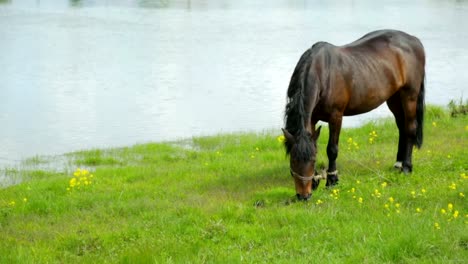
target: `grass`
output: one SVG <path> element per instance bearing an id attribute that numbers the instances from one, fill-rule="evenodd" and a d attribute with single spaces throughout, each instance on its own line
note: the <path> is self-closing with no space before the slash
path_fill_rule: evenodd
<path id="1" fill-rule="evenodd" d="M 84 151 L 65 155 L 72 167 L 71 171 L 57 172 L 45 170 L 20 169 L 13 174 L 24 179 L 22 183 L 0 189 L 0 263 L 241 263 L 285 263 L 300 262 L 323 263 L 464 263 L 468 258 L 468 212 L 466 203 L 468 170 L 468 116 L 451 117 L 449 111 L 436 107 L 427 107 L 424 147 L 414 153 L 414 172 L 410 175 L 403 175 L 391 169 L 396 153 L 397 131 L 392 120 L 381 120 L 356 128 L 342 130 L 338 163 L 341 183 L 333 189 L 326 189 L 323 182 L 308 203 L 296 202 L 293 183 L 288 174 L 288 162 L 281 144 L 277 139 L 280 133 L 234 134 L 195 138 L 189 141 L 138 145 L 126 148 Z M 327 128 L 320 137 L 318 160 L 326 165 Z M 42 163 L 41 158 L 35 157 L 28 163 Z"/>

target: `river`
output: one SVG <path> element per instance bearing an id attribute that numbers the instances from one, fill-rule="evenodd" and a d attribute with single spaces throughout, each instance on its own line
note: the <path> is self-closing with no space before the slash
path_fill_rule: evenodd
<path id="1" fill-rule="evenodd" d="M 92 1 L 0 0 L 0 165 L 7 165 L 18 160 L 37 155 L 54 155 L 83 149 L 121 146 L 139 143 L 182 139 L 194 136 L 241 131 L 261 131 L 275 129 L 279 134 L 282 126 L 286 91 L 292 71 L 302 53 L 314 43 L 323 40 L 337 45 L 346 44 L 373 30 L 385 28 L 399 29 L 419 37 L 425 46 L 427 57 L 426 103 L 445 105 L 452 99 L 468 98 L 468 1 L 278 1 L 222 0 L 146 1 L 98 0 Z M 369 114 L 344 119 L 344 126 L 353 126 L 391 114 L 384 105 Z"/>

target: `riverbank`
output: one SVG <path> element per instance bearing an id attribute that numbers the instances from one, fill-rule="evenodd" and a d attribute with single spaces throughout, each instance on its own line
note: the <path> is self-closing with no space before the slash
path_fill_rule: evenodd
<path id="1" fill-rule="evenodd" d="M 296 202 L 293 183 L 288 174 L 288 162 L 278 134 L 233 134 L 198 138 L 174 143 L 148 144 L 116 149 L 84 151 L 65 155 L 72 170 L 66 173 L 43 170 L 20 170 L 13 172 L 23 180 L 20 184 L 0 189 L 0 263 L 61 263 L 82 262 L 86 263 L 181 262 L 203 263 L 208 262 L 284 262 L 375 263 L 405 262 L 412 263 L 439 263 L 462 262 L 468 258 L 468 237 L 465 233 L 468 221 L 468 208 L 466 203 L 468 171 L 468 116 L 460 115 L 455 118 L 441 108 L 429 107 L 426 112 L 424 148 L 414 152 L 414 172 L 410 175 L 402 175 L 391 168 L 396 154 L 397 130 L 392 120 L 381 120 L 356 128 L 344 130 L 341 135 L 338 163 L 340 185 L 327 190 L 323 181 L 308 203 Z M 327 129 L 323 129 L 319 144 L 318 163 L 326 163 Z M 31 163 L 47 163 L 39 157 L 27 161 Z"/>

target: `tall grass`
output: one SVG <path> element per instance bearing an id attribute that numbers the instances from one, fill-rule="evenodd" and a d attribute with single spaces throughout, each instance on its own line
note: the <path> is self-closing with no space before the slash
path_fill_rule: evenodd
<path id="1" fill-rule="evenodd" d="M 396 157 L 397 131 L 392 120 L 378 120 L 358 128 L 342 130 L 338 163 L 341 183 L 335 188 L 326 189 L 323 182 L 308 203 L 296 202 L 293 183 L 288 173 L 288 162 L 282 145 L 277 139 L 281 131 L 256 134 L 234 134 L 195 138 L 187 142 L 152 143 L 125 148 L 85 151 L 65 155 L 74 165 L 71 171 L 55 172 L 40 170 L 18 171 L 24 181 L 20 184 L 0 189 L 0 263 L 180 263 L 301 262 L 324 263 L 464 263 L 468 258 L 468 213 L 466 200 L 468 171 L 468 118 L 465 114 L 454 119 L 442 108 L 430 107 L 426 112 L 425 142 L 423 148 L 414 152 L 414 172 L 407 176 L 391 169 Z M 328 136 L 325 128 L 319 140 L 319 162 L 326 164 L 326 141 Z"/>

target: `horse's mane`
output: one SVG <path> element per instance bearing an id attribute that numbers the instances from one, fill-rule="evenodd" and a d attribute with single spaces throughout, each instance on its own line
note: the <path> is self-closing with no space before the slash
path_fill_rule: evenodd
<path id="1" fill-rule="evenodd" d="M 308 114 L 305 107 L 307 98 L 306 94 L 310 94 L 304 90 L 307 86 L 308 74 L 310 70 L 312 58 L 312 48 L 310 48 L 302 55 L 297 65 L 296 66 L 291 78 L 287 93 L 287 102 L 285 112 L 285 129 L 296 138 L 296 148 L 292 150 L 292 142 L 285 141 L 286 154 L 293 154 L 295 158 L 306 161 L 311 159 L 313 150 L 313 146 L 310 133 L 306 129 L 304 121 L 307 118 Z"/>

